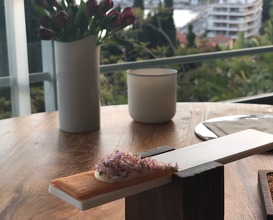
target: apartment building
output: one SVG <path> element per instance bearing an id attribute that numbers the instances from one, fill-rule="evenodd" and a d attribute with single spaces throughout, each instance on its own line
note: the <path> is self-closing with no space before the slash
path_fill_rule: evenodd
<path id="1" fill-rule="evenodd" d="M 262 8 L 262 0 L 219 0 L 219 3 L 209 5 L 207 23 L 207 37 L 213 37 L 217 35 L 224 35 L 229 37 L 233 39 L 237 38 L 239 32 L 244 32 L 245 39 L 259 34 L 259 29 L 261 28 Z"/>

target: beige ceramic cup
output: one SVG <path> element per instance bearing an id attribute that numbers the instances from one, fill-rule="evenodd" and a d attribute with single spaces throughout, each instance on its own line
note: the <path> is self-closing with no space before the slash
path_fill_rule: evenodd
<path id="1" fill-rule="evenodd" d="M 177 84 L 177 70 L 173 69 L 163 68 L 146 68 L 144 69 L 128 70 L 127 73 L 128 99 L 129 113 L 132 118 L 136 121 L 144 123 L 159 123 L 166 122 L 171 120 L 175 114 L 176 110 Z"/>

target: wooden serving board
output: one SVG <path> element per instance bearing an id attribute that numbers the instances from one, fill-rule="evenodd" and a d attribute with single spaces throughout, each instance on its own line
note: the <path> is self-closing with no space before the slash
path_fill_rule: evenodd
<path id="1" fill-rule="evenodd" d="M 264 215 L 264 219 L 269 220 L 273 220 L 273 206 L 272 197 L 270 189 L 268 180 L 267 175 L 272 175 L 273 171 L 273 170 L 259 170 L 258 173 L 258 183 L 260 195 L 262 202 Z"/>
<path id="2" fill-rule="evenodd" d="M 214 161 L 224 164 L 256 154 L 264 152 L 273 148 L 273 135 L 255 130 L 251 129 L 229 135 L 212 140 L 204 142 L 161 154 L 153 157 L 159 161 L 173 164 L 177 163 L 179 167 L 179 171 L 181 171 Z M 90 209 L 96 206 L 139 193 L 171 182 L 171 176 L 165 176 L 157 179 L 128 187 L 105 194 L 83 200 L 79 200 L 69 195 L 63 191 L 52 185 L 49 186 L 49 192 L 68 203 L 82 210 Z"/>

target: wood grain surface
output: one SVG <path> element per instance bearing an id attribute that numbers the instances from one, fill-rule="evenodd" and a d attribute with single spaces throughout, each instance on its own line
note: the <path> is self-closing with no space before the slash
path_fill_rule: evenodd
<path id="1" fill-rule="evenodd" d="M 58 112 L 40 113 L 22 117 L 0 120 L 0 219 L 71 219 L 75 220 L 82 219 L 125 219 L 124 199 L 109 203 L 87 211 L 80 211 L 65 203 L 48 193 L 48 187 L 52 179 L 89 170 L 102 157 L 116 149 L 123 151 L 139 152 L 165 145 L 180 148 L 201 142 L 194 134 L 194 129 L 197 124 L 207 119 L 234 114 L 273 114 L 273 106 L 263 105 L 220 103 L 178 103 L 175 117 L 168 123 L 153 125 L 141 124 L 133 121 L 128 114 L 128 106 L 124 105 L 101 107 L 101 129 L 93 133 L 81 134 L 72 134 L 61 132 L 58 125 Z M 271 170 L 273 166 L 273 152 L 269 152 L 253 156 L 225 165 L 225 220 L 250 219 L 262 219 L 262 207 L 257 184 L 257 173 L 259 169 L 266 169 Z"/>

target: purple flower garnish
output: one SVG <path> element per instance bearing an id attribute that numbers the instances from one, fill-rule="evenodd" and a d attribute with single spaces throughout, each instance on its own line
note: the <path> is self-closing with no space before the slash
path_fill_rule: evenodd
<path id="1" fill-rule="evenodd" d="M 131 153 L 121 152 L 117 150 L 111 154 L 100 160 L 95 166 L 97 171 L 100 175 L 104 175 L 108 178 L 114 182 L 119 182 L 124 178 L 131 174 L 139 176 L 146 174 L 152 171 L 156 171 L 163 170 L 166 168 L 172 168 L 176 170 L 178 169 L 177 163 L 173 168 L 170 164 L 165 164 L 158 161 L 150 157 L 142 159 L 137 155 Z"/>

